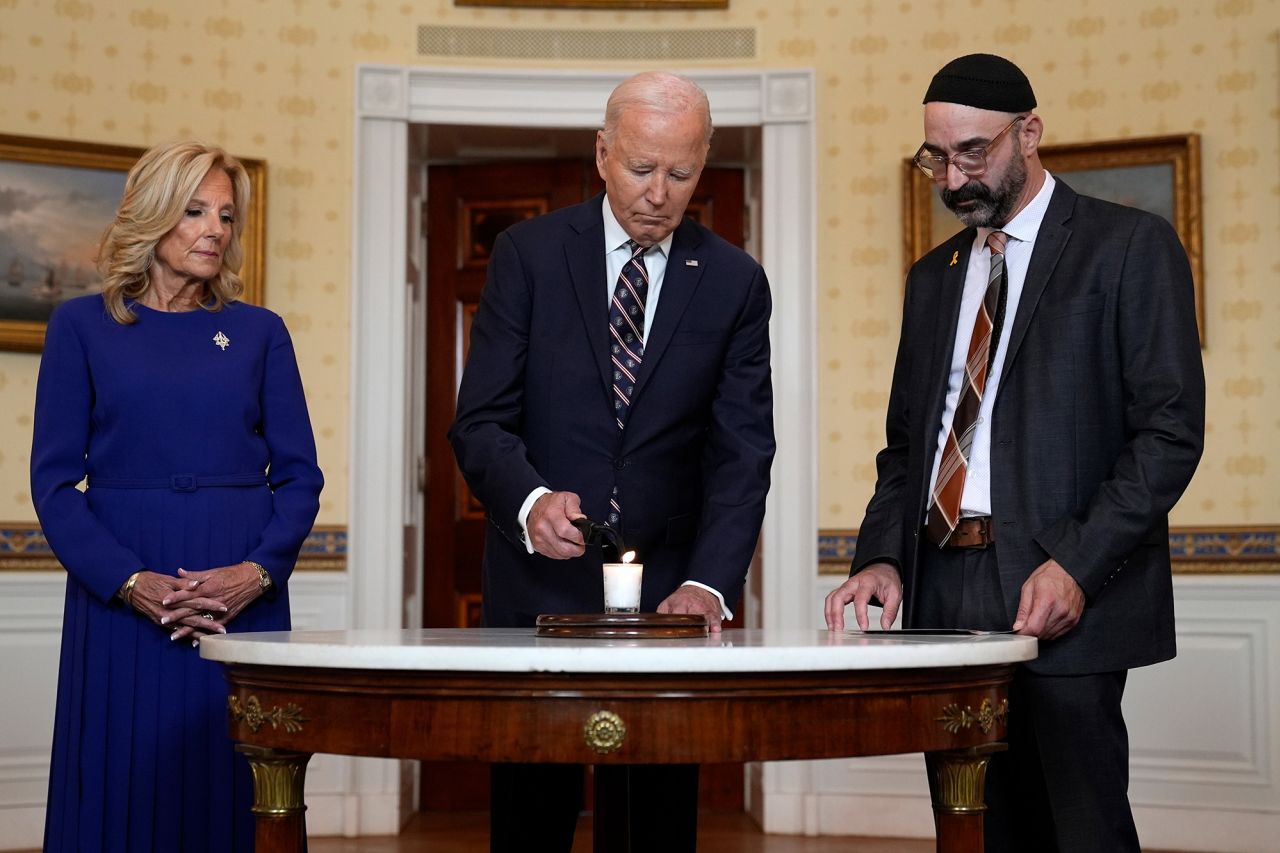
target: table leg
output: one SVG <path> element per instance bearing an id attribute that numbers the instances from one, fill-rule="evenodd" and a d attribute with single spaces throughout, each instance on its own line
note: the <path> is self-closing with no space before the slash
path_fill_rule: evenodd
<path id="1" fill-rule="evenodd" d="M 984 844 L 983 831 L 983 815 L 985 811 L 984 790 L 986 769 L 991 754 L 1008 748 L 1004 743 L 994 743 L 962 750 L 930 753 L 927 757 L 932 778 L 931 790 L 934 811 L 938 853 L 982 853 Z"/>
<path id="2" fill-rule="evenodd" d="M 594 783 L 593 853 L 630 853 L 630 825 L 629 794 L 630 774 L 628 765 L 597 765 L 593 767 Z"/>
<path id="3" fill-rule="evenodd" d="M 254 785 L 255 846 L 258 853 L 304 853 L 306 846 L 304 787 L 306 766 L 311 754 L 239 744 L 236 749 L 248 758 Z"/>

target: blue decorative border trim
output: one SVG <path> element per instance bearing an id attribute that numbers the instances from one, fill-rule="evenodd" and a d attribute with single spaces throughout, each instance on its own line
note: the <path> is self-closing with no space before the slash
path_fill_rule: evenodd
<path id="1" fill-rule="evenodd" d="M 1274 526 L 1261 527 L 1175 528 L 1170 530 L 1169 541 L 1174 573 L 1280 573 L 1280 527 Z M 847 571 L 856 549 L 857 530 L 826 529 L 818 532 L 818 558 L 824 573 L 843 573 Z"/>
<path id="2" fill-rule="evenodd" d="M 1169 541 L 1172 558 L 1176 561 L 1184 560 L 1222 559 L 1229 560 L 1274 560 L 1280 557 L 1280 528 L 1243 529 L 1224 530 L 1206 529 L 1175 529 L 1170 531 Z"/>
<path id="3" fill-rule="evenodd" d="M 819 560 L 823 562 L 832 562 L 837 561 L 850 562 L 854 556 L 857 540 L 857 531 L 820 530 L 818 536 L 818 550 Z"/>
<path id="4" fill-rule="evenodd" d="M 1169 543 L 1175 573 L 1280 573 L 1280 526 L 1255 527 L 1177 528 L 1170 531 Z M 0 570 L 57 568 L 57 563 L 40 527 L 34 524 L 0 524 Z M 347 531 L 345 525 L 317 525 L 305 540 L 299 557 L 298 570 L 345 570 L 347 558 Z M 827 529 L 819 531 L 817 542 L 818 559 L 822 573 L 845 573 L 853 557 L 857 541 L 857 530 Z"/>
<path id="5" fill-rule="evenodd" d="M 304 542 L 300 552 L 300 561 L 317 558 L 341 558 L 345 560 L 347 552 L 347 531 L 345 526 L 337 525 L 315 526 Z"/>
<path id="6" fill-rule="evenodd" d="M 57 561 L 40 527 L 34 524 L 0 524 L 0 569 L 23 570 L 58 568 Z M 297 566 L 300 570 L 345 570 L 347 555 L 347 531 L 345 525 L 317 525 L 304 541 Z"/>
<path id="7" fill-rule="evenodd" d="M 53 556 L 41 528 L 37 525 L 26 525 L 16 526 L 0 525 L 0 556 L 30 555 L 35 556 Z"/>

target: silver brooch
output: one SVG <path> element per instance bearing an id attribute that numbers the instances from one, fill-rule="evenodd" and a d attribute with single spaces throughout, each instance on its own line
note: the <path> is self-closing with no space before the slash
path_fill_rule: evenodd
<path id="1" fill-rule="evenodd" d="M 230 342 L 228 337 L 221 331 L 218 331 L 212 340 L 224 352 Z"/>

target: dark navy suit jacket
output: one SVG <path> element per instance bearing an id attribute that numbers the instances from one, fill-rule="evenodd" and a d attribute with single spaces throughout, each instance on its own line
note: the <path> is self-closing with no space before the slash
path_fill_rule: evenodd
<path id="1" fill-rule="evenodd" d="M 1205 394 L 1191 271 L 1175 232 L 1165 220 L 1146 212 L 1079 195 L 1058 179 L 1036 240 L 1011 334 L 994 409 L 991 442 L 991 503 L 1001 587 L 1011 626 L 1024 580 L 1051 556 L 1078 582 L 1087 599 L 1081 622 L 1063 638 L 1040 645 L 1040 657 L 1028 666 L 1041 673 L 1078 674 L 1119 670 L 1169 659 L 1176 653 L 1167 514 L 1191 480 L 1203 447 Z M 920 259 L 909 273 L 900 340 L 888 411 L 886 448 L 877 456 L 878 481 L 860 529 L 852 573 L 881 559 L 898 563 L 904 580 L 905 624 L 913 628 L 915 591 L 924 580 L 916 570 L 918 548 L 934 547 L 921 534 L 967 262 L 976 231 L 966 229 Z"/>
<path id="2" fill-rule="evenodd" d="M 535 486 L 578 493 L 585 514 L 603 520 L 613 485 L 619 486 L 624 540 L 645 565 L 641 609 L 651 611 L 686 579 L 717 588 L 731 608 L 742 588 L 761 525 L 774 449 L 768 327 L 772 301 L 763 269 L 745 253 L 687 218 L 676 230 L 626 429 L 620 431 L 615 421 L 608 343 L 607 280 L 601 195 L 592 200 L 521 223 L 500 235 L 491 254 L 486 285 L 475 317 L 450 440 L 463 474 L 490 519 L 483 558 L 484 616 L 487 626 L 531 625 L 537 614 L 599 612 L 603 607 L 600 548 L 591 547 L 584 557 L 563 561 L 527 554 L 516 519 L 520 506 Z"/>

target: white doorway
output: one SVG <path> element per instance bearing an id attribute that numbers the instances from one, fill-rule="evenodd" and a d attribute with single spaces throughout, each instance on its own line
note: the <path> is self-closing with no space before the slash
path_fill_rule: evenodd
<path id="1" fill-rule="evenodd" d="M 440 125 L 591 129 L 599 126 L 608 94 L 627 74 L 620 72 L 441 69 L 360 65 L 356 71 L 353 205 L 352 322 L 348 532 L 351 628 L 397 628 L 411 625 L 420 577 L 404 571 L 409 530 L 420 521 L 417 464 L 421 418 L 415 399 L 414 357 L 423 351 L 422 328 L 413 295 L 422 278 L 408 234 L 416 234 L 412 199 L 424 189 L 410 183 L 410 125 Z M 686 72 L 708 91 L 716 127 L 759 128 L 761 176 L 760 258 L 770 278 L 775 305 L 771 328 L 778 450 L 764 524 L 760 624 L 767 628 L 811 627 L 816 616 L 811 594 L 816 569 L 817 510 L 816 401 L 816 269 L 815 94 L 811 69 Z M 361 818 L 346 830 L 369 834 L 397 830 L 408 781 L 397 762 L 360 759 L 353 762 L 348 810 Z M 774 772 L 755 772 L 751 807 L 761 818 Z M 800 767 L 787 767 L 792 792 Z"/>

